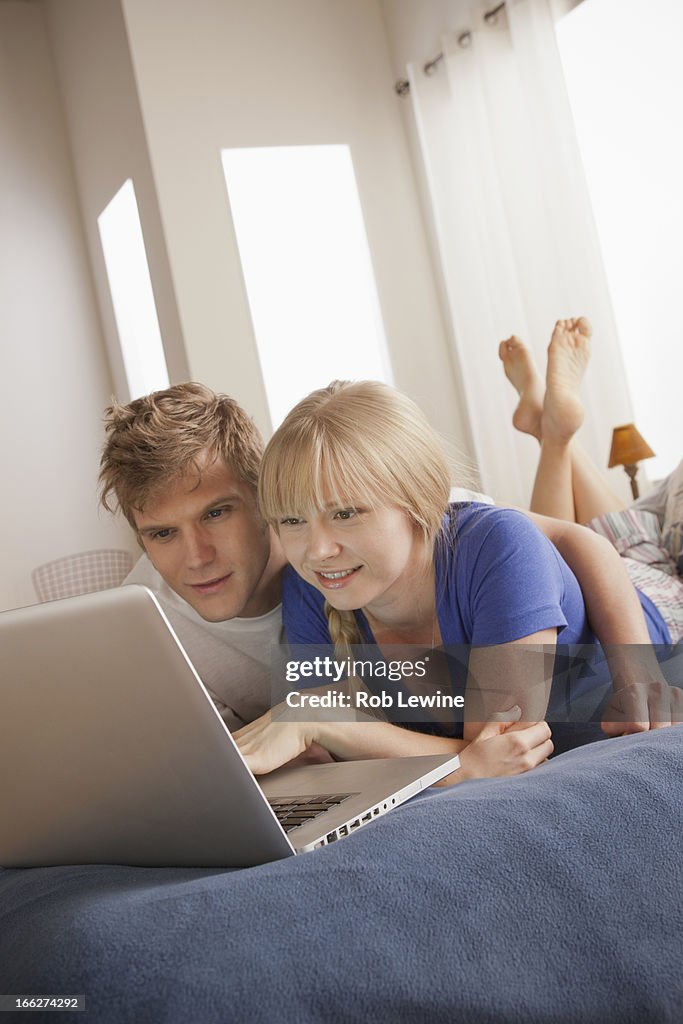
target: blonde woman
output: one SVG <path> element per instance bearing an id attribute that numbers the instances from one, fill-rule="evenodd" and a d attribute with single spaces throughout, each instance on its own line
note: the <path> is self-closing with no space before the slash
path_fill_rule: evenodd
<path id="1" fill-rule="evenodd" d="M 442 646 L 473 645 L 469 665 L 470 679 L 504 678 L 509 699 L 521 722 L 465 726 L 464 736 L 423 734 L 384 722 L 359 723 L 322 720 L 280 723 L 269 713 L 235 734 L 254 772 L 269 772 L 317 742 L 338 759 L 460 751 L 462 768 L 450 782 L 473 776 L 515 774 L 544 762 L 554 749 L 545 716 L 550 682 L 546 657 L 530 661 L 524 648 L 547 650 L 557 643 L 576 645 L 595 643 L 579 584 L 556 550 L 523 512 L 472 503 L 449 505 L 450 471 L 441 443 L 417 406 L 409 398 L 377 382 L 336 383 L 305 398 L 288 416 L 267 447 L 261 470 L 258 498 L 263 516 L 275 528 L 293 570 L 284 575 L 283 616 L 289 642 L 301 644 L 333 643 L 343 658 L 352 644 L 411 644 L 427 650 Z M 642 620 L 636 642 L 669 643 L 666 625 L 653 607 L 649 613 L 650 637 Z"/>

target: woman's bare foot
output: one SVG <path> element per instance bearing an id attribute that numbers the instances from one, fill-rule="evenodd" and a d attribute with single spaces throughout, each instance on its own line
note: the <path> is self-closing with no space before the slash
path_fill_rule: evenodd
<path id="1" fill-rule="evenodd" d="M 520 400 L 513 416 L 513 424 L 517 430 L 533 435 L 540 441 L 541 437 L 541 417 L 543 406 L 545 385 L 533 361 L 531 353 L 525 344 L 514 335 L 499 344 L 499 357 L 504 365 L 505 374 L 520 396 Z"/>
<path id="2" fill-rule="evenodd" d="M 579 388 L 590 357 L 590 340 L 592 333 L 591 325 L 585 317 L 557 321 L 549 346 L 546 379 L 546 387 L 541 418 L 541 432 L 544 441 L 568 443 L 582 424 L 584 412 L 579 393 Z"/>

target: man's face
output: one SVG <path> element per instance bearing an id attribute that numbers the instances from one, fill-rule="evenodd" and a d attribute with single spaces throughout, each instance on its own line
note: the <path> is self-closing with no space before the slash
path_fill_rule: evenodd
<path id="1" fill-rule="evenodd" d="M 240 480 L 225 462 L 217 459 L 198 475 L 195 471 L 176 480 L 161 496 L 148 503 L 144 509 L 134 511 L 134 519 L 143 545 L 154 566 L 168 585 L 207 621 L 217 622 L 237 617 L 254 617 L 270 611 L 279 601 L 279 566 L 269 565 L 270 549 L 270 531 L 258 514 L 255 493 L 249 485 Z"/>

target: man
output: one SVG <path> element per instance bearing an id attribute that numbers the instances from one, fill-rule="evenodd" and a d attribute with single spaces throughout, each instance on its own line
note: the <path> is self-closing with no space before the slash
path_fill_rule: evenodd
<path id="1" fill-rule="evenodd" d="M 107 439 L 102 454 L 100 478 L 102 503 L 110 510 L 117 505 L 129 521 L 145 552 L 124 583 L 146 584 L 156 596 L 231 731 L 256 718 L 270 708 L 271 644 L 281 642 L 280 580 L 285 561 L 277 539 L 257 513 L 256 491 L 263 441 L 253 422 L 235 401 L 196 383 L 184 383 L 136 400 L 125 406 L 114 404 L 105 411 Z"/>

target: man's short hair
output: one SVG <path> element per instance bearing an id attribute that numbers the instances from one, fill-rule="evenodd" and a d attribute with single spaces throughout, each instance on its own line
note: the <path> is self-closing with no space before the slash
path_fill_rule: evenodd
<path id="1" fill-rule="evenodd" d="M 190 472 L 200 473 L 211 462 L 222 459 L 243 482 L 256 490 L 263 449 L 263 440 L 255 424 L 235 400 L 198 383 L 188 381 L 122 405 L 114 402 L 105 411 L 106 439 L 101 458 L 99 479 L 101 502 L 111 512 L 118 505 L 135 531 L 134 511 L 143 509 L 148 502 L 158 497 L 169 484 Z"/>

